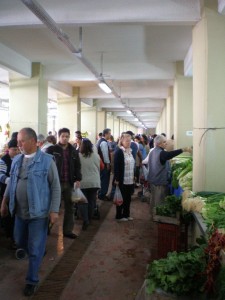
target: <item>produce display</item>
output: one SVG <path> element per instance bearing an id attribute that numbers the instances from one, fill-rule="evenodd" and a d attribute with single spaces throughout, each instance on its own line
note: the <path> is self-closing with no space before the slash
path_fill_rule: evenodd
<path id="1" fill-rule="evenodd" d="M 182 197 L 182 207 L 185 211 L 190 212 L 201 212 L 205 204 L 205 198 L 198 195 L 192 192 L 192 191 L 187 190 L 183 192 Z"/>
<path id="2" fill-rule="evenodd" d="M 183 190 L 187 190 L 185 189 L 191 190 L 192 188 L 192 158 L 193 157 L 189 156 L 180 155 L 172 159 L 171 163 L 172 179 L 172 187 L 176 189 L 180 186 Z"/>
<path id="3" fill-rule="evenodd" d="M 176 217 L 178 211 L 182 217 L 186 214 L 191 216 L 190 212 L 197 212 L 201 214 L 208 229 L 205 236 L 203 244 L 186 252 L 174 252 L 168 253 L 167 258 L 156 260 L 148 265 L 146 278 L 147 284 L 147 291 L 150 295 L 158 288 L 167 293 L 171 293 L 175 295 L 191 295 L 193 299 L 198 299 L 206 296 L 210 299 L 225 300 L 225 266 L 221 265 L 221 253 L 225 253 L 225 193 L 211 192 L 200 192 L 196 193 L 192 192 L 192 157 L 182 156 L 178 156 L 172 160 L 171 168 L 172 172 L 172 187 L 175 189 L 183 188 L 182 198 L 174 195 L 166 197 L 164 204 L 156 207 L 156 214 L 161 216 Z"/>
<path id="4" fill-rule="evenodd" d="M 167 258 L 153 261 L 152 263 L 148 265 L 146 278 L 147 280 L 147 292 L 151 295 L 155 290 L 156 288 L 160 288 L 164 291 L 168 293 L 172 293 L 178 295 L 193 295 L 199 292 L 203 291 L 203 289 L 206 278 L 204 271 L 206 267 L 206 257 L 203 246 L 199 246 L 199 247 L 186 253 L 182 252 L 179 253 L 175 252 L 168 253 Z"/>
<path id="5" fill-rule="evenodd" d="M 205 252 L 207 255 L 208 260 L 207 264 L 206 273 L 207 279 L 205 285 L 205 289 L 208 295 L 209 294 L 215 294 L 216 291 L 215 286 L 216 278 L 221 267 L 220 258 L 220 252 L 225 246 L 225 235 L 221 233 L 216 229 L 211 235 L 208 241 L 208 244 L 205 250 Z M 225 294 L 223 291 L 223 296 L 225 296 Z M 222 290 L 219 292 L 222 293 Z M 223 284 L 224 286 L 224 281 Z"/>
<path id="6" fill-rule="evenodd" d="M 216 299 L 219 300 L 224 300 L 225 298 L 225 283 L 224 285 L 225 281 L 225 266 L 221 266 L 220 271 L 219 270 L 218 275 L 216 279 L 215 285 L 216 295 Z"/>
<path id="7" fill-rule="evenodd" d="M 181 212 L 182 207 L 181 206 L 181 197 L 177 197 L 174 195 L 170 195 L 172 196 L 167 196 L 165 199 L 165 204 L 157 206 L 156 207 L 156 215 L 172 217 L 176 217 L 177 212 Z"/>

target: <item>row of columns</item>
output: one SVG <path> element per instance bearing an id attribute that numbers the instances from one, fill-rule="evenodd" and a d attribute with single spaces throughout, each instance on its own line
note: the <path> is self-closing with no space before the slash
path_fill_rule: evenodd
<path id="1" fill-rule="evenodd" d="M 193 57 L 193 77 L 185 77 L 183 74 L 183 67 L 181 63 L 177 63 L 177 67 L 174 85 L 173 89 L 169 91 L 165 106 L 156 130 L 157 133 L 166 132 L 169 137 L 173 132 L 175 139 L 175 147 L 178 148 L 185 146 L 193 146 L 193 191 L 212 191 L 225 192 L 225 120 L 225 21 L 225 17 L 221 15 L 216 11 L 217 7 L 213 6 L 204 8 L 201 19 L 193 29 L 192 41 Z"/>
<path id="2" fill-rule="evenodd" d="M 224 153 L 225 145 L 225 40 L 225 18 L 212 9 L 204 7 L 202 18 L 193 29 L 193 38 L 192 42 L 193 52 L 193 77 L 184 77 L 183 62 L 177 62 L 174 87 L 169 89 L 164 109 L 156 129 L 156 133 L 166 132 L 168 136 L 175 135 L 175 147 L 193 146 L 193 191 L 199 191 L 203 190 L 225 192 L 225 157 Z M 40 133 L 47 133 L 47 83 L 43 78 L 42 66 L 38 63 L 33 63 L 32 78 L 21 78 L 14 76 L 10 76 L 10 120 L 11 130 L 15 131 L 25 126 L 30 126 Z M 77 129 L 88 133 L 88 137 L 95 143 L 97 134 L 107 127 L 111 129 L 116 139 L 122 132 L 128 130 L 137 131 L 137 129 L 126 122 L 112 115 L 108 115 L 105 111 L 98 111 L 96 104 L 89 108 L 82 108 L 79 97 L 79 89 L 74 88 L 72 98 L 58 98 L 58 128 L 67 127 L 74 133 Z"/>
<path id="3" fill-rule="evenodd" d="M 22 77 L 18 75 L 10 74 L 9 86 L 10 94 L 10 102 L 9 111 L 11 132 L 17 131 L 24 127 L 31 127 L 38 133 L 47 134 L 47 112 L 48 90 L 48 85 L 47 81 L 43 79 L 43 66 L 39 63 L 33 63 L 32 68 L 32 77 L 28 78 Z M 137 128 L 125 121 L 113 115 L 109 115 L 106 111 L 98 109 L 96 104 L 93 101 L 93 106 L 87 108 L 81 107 L 81 103 L 79 95 L 79 88 L 73 88 L 72 97 L 57 98 L 58 105 L 57 114 L 58 112 L 57 124 L 57 128 L 66 127 L 70 129 L 72 136 L 76 130 L 81 130 L 83 132 L 88 134 L 88 138 L 94 143 L 99 132 L 106 128 L 110 128 L 116 140 L 122 132 L 129 130 L 137 133 Z"/>

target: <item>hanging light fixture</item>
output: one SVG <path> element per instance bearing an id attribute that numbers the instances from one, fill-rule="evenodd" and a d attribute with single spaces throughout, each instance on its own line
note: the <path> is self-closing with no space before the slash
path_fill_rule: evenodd
<path id="1" fill-rule="evenodd" d="M 110 87 L 103 81 L 100 81 L 98 84 L 101 89 L 106 93 L 108 94 L 112 93 L 112 91 Z"/>

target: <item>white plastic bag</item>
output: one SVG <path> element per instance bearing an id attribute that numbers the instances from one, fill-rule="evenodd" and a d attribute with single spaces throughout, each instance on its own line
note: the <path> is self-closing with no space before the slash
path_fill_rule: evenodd
<path id="1" fill-rule="evenodd" d="M 144 180 L 147 181 L 148 175 L 148 170 L 146 166 L 144 165 L 142 165 L 142 172 Z"/>
<path id="2" fill-rule="evenodd" d="M 113 200 L 113 203 L 117 206 L 121 206 L 123 203 L 123 198 L 120 190 L 118 185 L 117 184 Z"/>
<path id="3" fill-rule="evenodd" d="M 88 202 L 85 196 L 79 187 L 74 187 L 74 190 L 72 192 L 71 199 L 73 203 L 88 203 Z"/>

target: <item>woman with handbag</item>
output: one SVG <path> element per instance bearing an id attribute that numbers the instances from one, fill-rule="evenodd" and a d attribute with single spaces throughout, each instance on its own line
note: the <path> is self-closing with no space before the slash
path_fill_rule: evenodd
<path id="1" fill-rule="evenodd" d="M 88 226 L 91 219 L 93 215 L 94 209 L 96 205 L 96 201 L 97 191 L 100 187 L 100 158 L 97 153 L 93 151 L 93 146 L 90 140 L 86 138 L 84 138 L 81 143 L 79 157 L 80 157 L 81 167 L 82 180 L 80 182 L 80 187 L 88 202 L 88 204 L 78 204 L 78 208 L 83 218 L 83 225 L 82 229 L 85 230 Z"/>
<path id="2" fill-rule="evenodd" d="M 135 163 L 130 146 L 131 144 L 131 135 L 124 133 L 121 137 L 119 142 L 118 147 L 114 155 L 114 176 L 113 183 L 119 186 L 123 199 L 122 205 L 116 205 L 116 219 L 121 222 L 130 220 L 134 220 L 130 215 L 130 210 L 131 196 L 133 192 L 134 176 L 134 171 Z"/>

